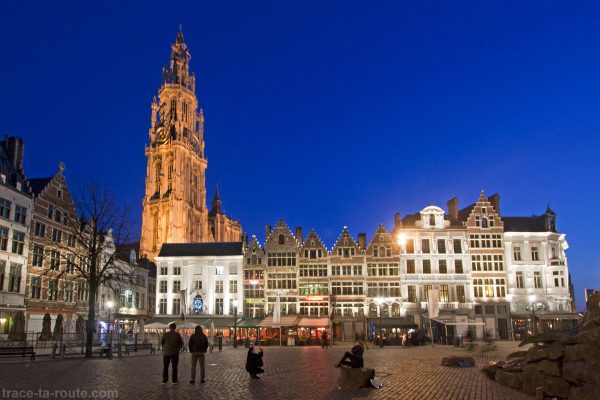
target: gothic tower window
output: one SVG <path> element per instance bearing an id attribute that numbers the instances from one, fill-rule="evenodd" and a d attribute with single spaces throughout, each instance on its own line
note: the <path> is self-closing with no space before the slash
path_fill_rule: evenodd
<path id="1" fill-rule="evenodd" d="M 158 226 L 159 224 L 158 213 L 153 214 L 153 223 L 152 227 L 153 231 L 152 233 L 153 241 L 153 245 L 152 243 L 153 250 L 157 250 L 158 241 L 159 237 L 158 232 L 159 227 Z"/>
<path id="2" fill-rule="evenodd" d="M 168 191 L 171 191 L 172 189 L 172 185 L 173 169 L 173 165 L 171 161 L 168 165 L 167 173 L 168 185 Z"/>
<path id="3" fill-rule="evenodd" d="M 278 238 L 278 244 L 281 245 L 285 244 L 285 238 L 283 234 L 280 234 Z"/>
<path id="4" fill-rule="evenodd" d="M 174 117 L 176 118 L 177 108 L 177 101 L 174 97 L 172 100 L 171 98 L 171 104 L 170 109 L 173 116 Z"/>
<path id="5" fill-rule="evenodd" d="M 161 190 L 161 166 L 160 162 L 157 162 L 155 165 L 155 184 L 156 192 L 160 194 Z"/>

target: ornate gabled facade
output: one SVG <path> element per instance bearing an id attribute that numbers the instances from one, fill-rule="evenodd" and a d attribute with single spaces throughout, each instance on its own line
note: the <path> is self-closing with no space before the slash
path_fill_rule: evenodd
<path id="1" fill-rule="evenodd" d="M 54 319 L 61 313 L 66 320 L 76 320 L 78 316 L 87 314 L 88 306 L 88 285 L 84 279 L 79 279 L 75 264 L 82 260 L 76 259 L 77 248 L 76 239 L 73 233 L 73 221 L 78 221 L 78 216 L 63 173 L 65 166 L 61 163 L 53 177 L 30 179 L 34 197 L 34 203 L 31 227 L 31 238 L 27 285 L 27 296 L 26 303 L 28 315 L 28 330 L 37 332 L 41 331 L 43 317 L 47 312 Z"/>
<path id="2" fill-rule="evenodd" d="M 250 241 L 244 249 L 243 270 L 244 268 L 244 315 L 253 318 L 263 318 L 265 315 L 265 306 L 266 302 L 264 294 L 265 283 L 265 274 L 266 258 L 265 253 L 254 234 Z"/>
<path id="3" fill-rule="evenodd" d="M 267 226 L 266 231 L 265 251 L 267 256 L 266 278 L 267 282 L 265 293 L 267 300 L 267 312 L 271 315 L 278 296 L 281 306 L 281 315 L 296 314 L 298 311 L 297 307 L 298 295 L 298 281 L 297 260 L 299 243 L 285 223 L 283 219 L 279 219 L 274 228 Z"/>
<path id="4" fill-rule="evenodd" d="M 172 47 L 169 67 L 163 67 L 162 84 L 158 92 L 158 100 L 154 98 L 151 108 L 151 126 L 149 132 L 150 143 L 146 148 L 147 163 L 146 190 L 143 203 L 142 228 L 140 246 L 140 255 L 151 260 L 157 255 L 163 243 L 223 242 L 240 241 L 242 232 L 240 224 L 224 215 L 217 190 L 211 213 L 207 210 L 206 201 L 205 172 L 207 167 L 207 160 L 204 153 L 204 118 L 202 110 L 198 111 L 198 102 L 195 90 L 195 75 L 188 70 L 191 56 L 181 32 L 178 32 L 176 40 Z"/>
<path id="5" fill-rule="evenodd" d="M 311 230 L 302 244 L 299 253 L 298 265 L 299 295 L 299 315 L 317 317 L 327 317 L 329 314 L 329 293 L 328 266 L 328 253 L 325 246 L 315 231 Z M 296 235 L 301 241 L 301 228 L 296 228 Z"/>

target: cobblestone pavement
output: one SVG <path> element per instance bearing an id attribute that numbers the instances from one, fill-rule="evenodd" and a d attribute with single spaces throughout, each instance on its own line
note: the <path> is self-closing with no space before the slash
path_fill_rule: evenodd
<path id="1" fill-rule="evenodd" d="M 347 348 L 337 346 L 333 349 L 309 348 L 264 348 L 265 373 L 259 381 L 250 380 L 244 369 L 246 351 L 242 348 L 210 353 L 206 356 L 207 371 L 205 384 L 189 384 L 189 354 L 183 352 L 179 365 L 180 381 L 178 385 L 161 385 L 162 359 L 160 355 L 131 355 L 117 360 L 76 358 L 61 360 L 40 359 L 34 362 L 4 361 L 0 363 L 0 389 L 11 390 L 68 390 L 70 397 L 73 390 L 118 390 L 118 399 L 265 399 L 269 400 L 284 399 L 412 399 L 533 399 L 528 396 L 487 379 L 477 368 L 452 368 L 440 366 L 441 357 L 448 355 L 467 355 L 467 350 L 446 346 L 404 348 L 396 347 L 378 348 L 371 346 L 365 355 L 365 366 L 376 368 L 376 378 L 384 384 L 384 388 L 355 391 L 338 390 L 336 383 L 338 371 L 334 366 Z M 498 350 L 494 353 L 475 357 L 479 368 L 491 360 L 498 359 L 517 349 L 516 342 L 498 343 Z M 11 398 L 0 390 L 0 398 Z"/>

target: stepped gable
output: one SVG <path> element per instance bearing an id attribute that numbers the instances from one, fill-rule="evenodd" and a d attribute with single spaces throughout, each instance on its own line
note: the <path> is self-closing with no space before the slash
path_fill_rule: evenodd
<path id="1" fill-rule="evenodd" d="M 244 256 L 247 258 L 253 256 L 251 255 L 256 255 L 259 257 L 263 258 L 265 253 L 263 249 L 255 235 L 252 235 L 251 239 L 248 245 L 245 247 L 244 252 Z"/>
<path id="2" fill-rule="evenodd" d="M 267 236 L 265 242 L 265 246 L 280 245 L 288 245 L 297 240 L 288 226 L 282 218 L 280 218 L 274 228 L 270 232 Z"/>
<path id="3" fill-rule="evenodd" d="M 390 233 L 387 232 L 383 224 L 379 224 L 379 225 L 372 239 L 368 245 L 366 249 L 367 255 L 372 256 L 385 257 L 386 253 L 381 254 L 378 250 L 382 247 L 386 249 L 390 249 L 393 256 L 399 255 L 400 249 Z M 375 255 L 375 250 L 377 250 L 377 255 Z"/>
<path id="4" fill-rule="evenodd" d="M 323 242 L 313 228 L 311 230 L 304 241 L 302 245 L 302 250 L 311 250 L 322 249 L 326 254 L 327 250 L 327 249 Z"/>
<path id="5" fill-rule="evenodd" d="M 355 254 L 360 254 L 360 249 L 356 241 L 352 237 L 349 232 L 347 226 L 344 226 L 342 232 L 336 241 L 331 251 L 331 254 L 337 254 L 338 250 L 344 248 L 355 248 Z"/>

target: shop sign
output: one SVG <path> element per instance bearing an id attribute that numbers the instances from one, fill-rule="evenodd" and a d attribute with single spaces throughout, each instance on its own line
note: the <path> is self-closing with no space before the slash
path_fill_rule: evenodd
<path id="1" fill-rule="evenodd" d="M 307 295 L 309 296 L 305 296 L 301 299 L 304 301 L 325 301 L 327 300 L 327 296 L 313 295 Z"/>
<path id="2" fill-rule="evenodd" d="M 244 300 L 246 301 L 244 302 L 249 303 L 264 303 L 265 301 L 265 299 L 263 298 L 248 298 Z"/>

